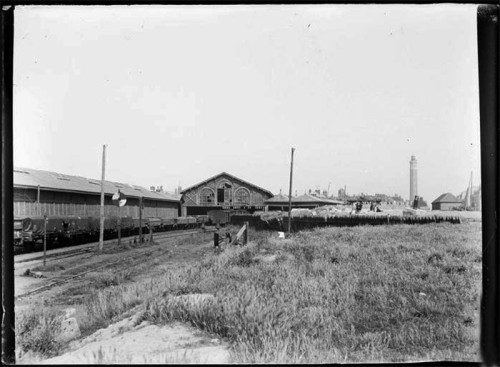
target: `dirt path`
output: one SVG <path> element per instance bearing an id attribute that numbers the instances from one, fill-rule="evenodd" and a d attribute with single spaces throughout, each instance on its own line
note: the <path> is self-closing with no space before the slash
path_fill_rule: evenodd
<path id="1" fill-rule="evenodd" d="M 177 322 L 164 326 L 152 325 L 146 321 L 134 326 L 134 318 L 130 317 L 105 329 L 100 330 L 85 339 L 71 343 L 69 351 L 62 355 L 54 358 L 38 361 L 41 364 L 128 364 L 193 363 L 201 363 L 218 364 L 229 363 L 230 359 L 228 347 L 218 339 L 210 336 L 188 325 Z"/>
<path id="2" fill-rule="evenodd" d="M 56 285 L 46 290 L 16 300 L 16 314 L 25 312 L 35 304 L 41 304 L 56 310 L 75 309 L 75 317 L 80 325 L 82 321 L 84 299 L 95 285 L 95 280 L 101 277 L 110 276 L 125 269 L 130 272 L 128 283 L 155 276 L 159 272 L 197 260 L 212 252 L 211 233 L 192 237 L 162 240 L 154 244 L 135 247 L 123 246 L 119 249 L 109 247 L 107 253 L 103 254 L 96 253 L 79 257 L 73 257 L 52 261 L 41 272 L 43 278 L 27 277 L 22 274 L 30 267 L 30 263 L 16 264 L 15 275 L 16 296 L 33 290 L 60 279 L 68 278 L 86 272 L 84 275 L 73 278 L 68 282 Z M 191 326 L 177 322 L 162 326 L 153 325 L 147 322 L 138 323 L 137 310 L 133 310 L 124 315 L 122 320 L 71 342 L 66 345 L 64 354 L 45 360 L 28 355 L 19 360 L 19 364 L 36 364 L 139 363 L 229 363 L 229 350 L 226 343 Z"/>

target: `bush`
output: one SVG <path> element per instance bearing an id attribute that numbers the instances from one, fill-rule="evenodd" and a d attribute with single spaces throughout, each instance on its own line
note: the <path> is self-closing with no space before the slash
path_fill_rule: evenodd
<path id="1" fill-rule="evenodd" d="M 61 346 L 55 339 L 59 333 L 61 324 L 58 316 L 56 312 L 47 310 L 43 308 L 34 307 L 30 312 L 21 316 L 16 322 L 16 346 L 21 356 L 29 351 L 36 354 L 40 354 L 45 357 L 49 357 L 56 355 Z"/>

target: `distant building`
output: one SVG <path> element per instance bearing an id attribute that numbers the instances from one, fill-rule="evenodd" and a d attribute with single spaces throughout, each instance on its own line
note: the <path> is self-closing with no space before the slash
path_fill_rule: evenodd
<path id="1" fill-rule="evenodd" d="M 292 197 L 292 208 L 300 208 L 313 209 L 321 206 L 328 205 L 338 205 L 343 203 L 341 201 L 333 200 L 325 198 L 320 198 L 307 193 L 296 197 Z M 289 199 L 287 196 L 279 194 L 268 200 L 266 200 L 265 204 L 268 210 L 277 210 L 288 211 L 289 203 Z"/>
<path id="2" fill-rule="evenodd" d="M 341 200 L 345 200 L 347 194 L 345 188 L 340 188 L 338 191 L 338 199 Z"/>
<path id="3" fill-rule="evenodd" d="M 417 196 L 417 199 L 418 197 L 416 204 L 415 202 L 415 200 L 411 201 L 410 200 L 409 206 L 410 206 L 415 209 L 429 209 L 427 202 L 421 196 Z M 415 203 L 416 205 L 416 208 L 415 207 Z"/>
<path id="4" fill-rule="evenodd" d="M 185 189 L 181 192 L 182 196 L 181 203 L 183 215 L 206 215 L 208 211 L 217 210 L 244 210 L 250 212 L 265 209 L 264 202 L 273 196 L 271 192 L 227 173 L 223 172 Z"/>
<path id="5" fill-rule="evenodd" d="M 453 195 L 450 193 L 445 193 L 441 195 L 431 203 L 432 205 L 432 210 L 454 210 L 460 208 L 462 205 L 462 201 L 458 199 Z"/>
<path id="6" fill-rule="evenodd" d="M 287 195 L 283 195 L 280 191 L 280 193 L 265 201 L 265 203 L 267 210 L 275 211 L 276 210 L 286 211 L 288 210 L 289 202 L 289 198 Z"/>

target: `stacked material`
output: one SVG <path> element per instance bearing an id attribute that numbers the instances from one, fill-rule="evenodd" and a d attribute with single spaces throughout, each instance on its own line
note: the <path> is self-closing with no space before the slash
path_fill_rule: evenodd
<path id="1" fill-rule="evenodd" d="M 319 227 L 332 226 L 384 225 L 397 224 L 421 224 L 447 222 L 452 223 L 461 223 L 460 217 L 456 216 L 413 215 L 413 216 L 391 215 L 387 213 L 366 212 L 362 212 L 355 214 L 343 211 L 339 211 L 333 214 L 322 216 L 313 214 L 311 210 L 306 211 L 302 210 L 300 211 L 292 212 L 291 229 L 295 231 Z M 261 229 L 282 231 L 288 229 L 287 213 L 277 212 L 267 212 L 269 213 L 258 215 L 235 215 L 231 217 L 231 223 L 241 225 L 245 221 L 249 222 L 250 226 L 257 229 Z M 302 216 L 297 215 L 302 213 Z"/>

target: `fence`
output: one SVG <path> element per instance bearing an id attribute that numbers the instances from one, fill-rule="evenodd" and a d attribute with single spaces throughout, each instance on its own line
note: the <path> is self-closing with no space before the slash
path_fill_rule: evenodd
<path id="1" fill-rule="evenodd" d="M 460 217 L 456 216 L 415 216 L 411 217 L 395 216 L 381 216 L 359 215 L 353 215 L 351 216 L 319 217 L 292 217 L 291 226 L 291 231 L 297 231 L 319 227 L 323 227 L 336 226 L 336 227 L 366 225 L 380 225 L 403 224 L 418 224 L 439 223 L 446 222 L 456 224 L 461 223 Z M 281 231 L 287 231 L 287 226 L 288 216 L 276 217 L 266 220 L 261 219 L 259 216 L 243 215 L 233 215 L 231 218 L 231 224 L 240 225 L 247 222 L 257 229 L 263 229 Z"/>
<path id="2" fill-rule="evenodd" d="M 235 237 L 229 244 L 234 245 L 238 244 L 245 245 L 248 243 L 249 239 L 249 223 L 245 221 L 242 227 L 238 232 Z M 214 248 L 218 248 L 220 243 L 224 241 L 224 239 L 219 237 L 221 236 L 220 235 L 218 231 L 214 231 Z"/>

